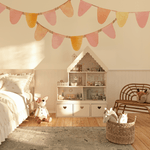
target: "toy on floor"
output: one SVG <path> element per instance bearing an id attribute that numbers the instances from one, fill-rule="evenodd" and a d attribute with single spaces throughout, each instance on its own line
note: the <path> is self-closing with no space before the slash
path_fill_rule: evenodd
<path id="1" fill-rule="evenodd" d="M 35 116 L 37 120 L 37 121 L 40 125 L 41 121 L 51 122 L 52 120 L 52 118 L 51 118 L 47 109 L 46 106 L 45 106 L 48 99 L 48 96 L 47 96 L 43 98 L 38 98 L 36 102 L 37 102 L 38 106 L 38 107 L 35 112 Z"/>
<path id="2" fill-rule="evenodd" d="M 107 108 L 105 108 L 103 116 L 103 122 L 106 123 L 109 121 L 117 123 L 127 123 L 128 119 L 126 112 L 125 114 L 121 114 L 118 118 L 118 116 L 115 111 L 111 110 L 113 109 L 111 107 L 109 111 Z"/>

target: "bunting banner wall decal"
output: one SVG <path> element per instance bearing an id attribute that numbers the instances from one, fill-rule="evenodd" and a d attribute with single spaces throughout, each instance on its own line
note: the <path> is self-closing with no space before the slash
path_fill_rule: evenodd
<path id="1" fill-rule="evenodd" d="M 5 6 L 2 4 L 0 4 L 0 13 L 4 11 L 6 7 L 7 6 Z"/>
<path id="2" fill-rule="evenodd" d="M 41 25 L 37 24 L 37 28 L 36 28 L 34 36 L 36 41 L 38 41 L 42 40 L 45 36 L 47 34 L 48 30 L 42 27 Z"/>
<path id="3" fill-rule="evenodd" d="M 78 16 L 82 16 L 92 5 L 93 4 L 90 4 L 81 0 L 80 1 L 78 12 Z"/>
<path id="4" fill-rule="evenodd" d="M 88 11 L 91 6 L 98 8 L 97 9 L 97 19 L 100 24 L 103 24 L 106 20 L 107 19 L 110 12 L 112 11 L 116 13 L 117 20 L 117 24 L 118 22 L 119 27 L 123 27 L 125 24 L 128 18 L 129 13 L 135 13 L 136 19 L 139 26 L 139 27 L 144 28 L 147 22 L 149 15 L 149 11 L 143 12 L 145 11 L 141 12 L 119 12 L 115 10 L 112 10 L 101 8 L 95 5 L 85 2 L 82 0 L 80 0 L 78 11 L 78 16 L 81 16 L 87 12 L 87 9 Z"/>
<path id="5" fill-rule="evenodd" d="M 2 12 L 6 9 L 10 10 L 10 21 L 12 24 L 16 24 L 20 19 L 22 14 L 26 16 L 26 20 L 29 27 L 32 28 L 35 26 L 38 15 L 43 15 L 48 22 L 49 23 L 53 26 L 56 24 L 56 13 L 55 11 L 59 9 L 61 9 L 64 14 L 68 17 L 72 17 L 74 13 L 73 7 L 71 3 L 71 0 L 67 0 L 67 1 L 58 7 L 56 7 L 56 8 L 45 12 L 35 13 L 24 12 L 16 10 L 13 9 L 0 3 L 0 13 Z"/>
<path id="6" fill-rule="evenodd" d="M 15 24 L 20 20 L 22 13 L 21 11 L 13 10 L 15 9 L 10 9 L 10 22 L 13 24 Z"/>
<path id="7" fill-rule="evenodd" d="M 149 12 L 137 12 L 136 14 L 135 12 L 137 22 L 140 27 L 143 28 L 144 28 L 148 20 L 149 14 Z"/>
<path id="8" fill-rule="evenodd" d="M 116 37 L 115 31 L 113 25 L 113 23 L 115 23 L 117 19 L 114 19 L 111 23 L 104 27 L 94 32 L 83 35 L 75 36 L 61 35 L 63 34 L 56 33 L 46 28 L 40 24 L 41 23 L 36 22 L 37 24 L 37 28 L 36 28 L 34 36 L 36 41 L 42 40 L 47 33 L 48 32 L 52 34 L 53 34 L 52 39 L 52 47 L 55 49 L 57 49 L 62 43 L 64 39 L 65 38 L 69 38 L 71 39 L 71 43 L 74 50 L 77 51 L 79 50 L 82 44 L 82 41 L 85 36 L 87 40 L 91 46 L 96 47 L 98 45 L 98 41 L 99 37 L 98 38 L 98 33 L 102 31 L 109 37 L 113 39 Z"/>

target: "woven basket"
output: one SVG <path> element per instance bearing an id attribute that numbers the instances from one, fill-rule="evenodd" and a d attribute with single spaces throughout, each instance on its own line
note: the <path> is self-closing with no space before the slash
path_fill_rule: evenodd
<path id="1" fill-rule="evenodd" d="M 134 122 L 133 120 L 129 120 L 128 123 L 116 123 L 109 121 L 106 123 L 106 138 L 111 142 L 119 144 L 132 144 L 134 142 L 135 130 L 135 126 L 136 116 Z"/>

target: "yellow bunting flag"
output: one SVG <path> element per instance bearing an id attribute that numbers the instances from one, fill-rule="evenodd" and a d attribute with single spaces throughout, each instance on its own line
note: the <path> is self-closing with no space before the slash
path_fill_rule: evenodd
<path id="1" fill-rule="evenodd" d="M 78 51 L 80 49 L 82 42 L 83 36 L 71 36 L 73 37 L 69 37 L 71 38 L 72 46 L 75 51 Z"/>
<path id="2" fill-rule="evenodd" d="M 102 24 L 105 22 L 110 12 L 110 10 L 101 8 L 97 8 L 97 18 L 99 23 Z"/>
<path id="3" fill-rule="evenodd" d="M 68 2 L 60 6 L 60 8 L 64 14 L 68 17 L 72 17 L 74 13 L 73 8 L 71 2 L 72 1 L 68 1 Z"/>
<path id="4" fill-rule="evenodd" d="M 118 25 L 121 27 L 123 27 L 127 20 L 128 16 L 128 12 L 116 12 L 116 16 Z"/>
<path id="5" fill-rule="evenodd" d="M 26 20 L 29 27 L 32 28 L 36 25 L 37 17 L 38 14 L 32 13 L 27 13 L 25 14 L 26 16 Z"/>

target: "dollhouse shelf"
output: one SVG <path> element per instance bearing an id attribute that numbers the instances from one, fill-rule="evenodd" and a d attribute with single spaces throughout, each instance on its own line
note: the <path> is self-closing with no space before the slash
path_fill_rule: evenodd
<path id="1" fill-rule="evenodd" d="M 99 58 L 88 48 L 87 48 L 77 57 L 67 69 L 68 75 L 68 82 L 62 83 L 61 85 L 60 81 L 57 87 L 57 107 L 56 116 L 59 117 L 99 117 L 103 115 L 104 109 L 107 105 L 106 91 L 107 81 L 106 82 L 107 74 L 107 68 Z"/>

